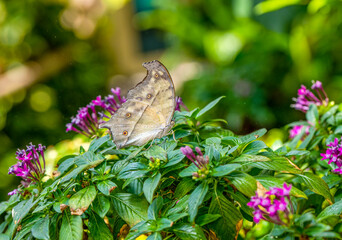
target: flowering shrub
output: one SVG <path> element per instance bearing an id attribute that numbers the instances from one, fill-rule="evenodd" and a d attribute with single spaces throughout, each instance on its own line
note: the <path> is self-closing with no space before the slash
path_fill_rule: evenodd
<path id="1" fill-rule="evenodd" d="M 315 81 L 313 87 L 317 96 L 302 86 L 297 99 L 295 108 L 306 113 L 306 120 L 288 124 L 288 128 L 296 127 L 296 131 L 279 149 L 271 149 L 261 140 L 267 130 L 261 129 L 243 136 L 239 136 L 226 129 L 224 120 L 202 121 L 203 115 L 215 106 L 222 98 L 216 99 L 202 109 L 197 108 L 191 111 L 179 111 L 184 105 L 179 97 L 174 119 L 174 136 L 169 135 L 140 147 L 133 146 L 118 150 L 104 130 L 97 128 L 103 116 L 113 113 L 124 100 L 117 89 L 104 100 L 98 97 L 78 113 L 66 130 L 81 133 L 89 137 L 97 136 L 86 151 L 82 147 L 77 155 L 60 156 L 54 176 L 44 176 L 44 147 L 31 145 L 25 150 L 18 150 L 17 157 L 19 162 L 8 172 L 22 178 L 23 182 L 7 201 L 0 204 L 0 213 L 3 220 L 0 226 L 0 237 L 4 239 L 140 239 L 272 239 L 323 239 L 327 238 L 340 239 L 342 230 L 342 188 L 341 163 L 342 107 L 329 102 L 321 84 Z"/>

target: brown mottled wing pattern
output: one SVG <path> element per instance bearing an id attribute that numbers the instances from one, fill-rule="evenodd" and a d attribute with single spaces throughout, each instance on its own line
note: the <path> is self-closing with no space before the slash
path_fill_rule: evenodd
<path id="1" fill-rule="evenodd" d="M 142 64 L 147 70 L 147 75 L 142 82 L 128 92 L 127 100 L 115 114 L 112 117 L 109 121 L 99 126 L 110 129 L 114 141 L 118 148 L 132 145 L 136 145 L 140 146 L 155 138 L 159 138 L 163 136 L 169 131 L 175 107 L 175 93 L 172 80 L 166 68 L 158 61 L 150 62 Z"/>

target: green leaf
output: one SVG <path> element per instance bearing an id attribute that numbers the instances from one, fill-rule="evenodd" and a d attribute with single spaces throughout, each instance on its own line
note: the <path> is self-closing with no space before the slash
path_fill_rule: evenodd
<path id="1" fill-rule="evenodd" d="M 88 151 L 83 154 L 76 157 L 75 158 L 75 162 L 77 166 L 87 165 L 88 168 L 93 168 L 100 164 L 105 158 L 100 154 L 95 154 L 94 152 L 90 151 Z"/>
<path id="2" fill-rule="evenodd" d="M 160 233 L 158 232 L 156 232 L 152 234 L 145 240 L 162 240 L 162 237 Z"/>
<path id="3" fill-rule="evenodd" d="M 261 149 L 263 149 L 267 148 L 266 144 L 262 141 L 254 141 L 250 143 L 244 148 L 243 153 L 246 154 L 254 154 L 258 153 Z"/>
<path id="4" fill-rule="evenodd" d="M 95 213 L 94 212 L 90 212 L 90 215 L 88 223 L 88 227 L 90 231 L 90 236 L 95 240 L 95 239 L 104 240 L 112 240 L 113 238 L 112 234 L 103 219 Z"/>
<path id="5" fill-rule="evenodd" d="M 110 207 L 110 202 L 105 196 L 101 195 L 97 195 L 97 196 L 93 202 L 92 204 L 93 210 L 94 211 L 102 218 L 104 218 L 108 211 L 109 211 Z"/>
<path id="6" fill-rule="evenodd" d="M 240 192 L 249 197 L 255 195 L 255 191 L 257 190 L 257 182 L 254 177 L 246 173 L 240 172 L 242 173 L 239 173 L 233 174 L 228 177 L 229 179 L 232 183 Z"/>
<path id="7" fill-rule="evenodd" d="M 131 163 L 124 167 L 120 172 L 118 176 L 119 179 L 133 179 L 143 177 L 148 171 L 148 166 L 138 162 L 133 162 L 135 163 Z"/>
<path id="8" fill-rule="evenodd" d="M 300 4 L 303 1 L 299 0 L 290 0 L 292 1 L 286 0 L 279 0 L 275 1 L 263 1 L 258 3 L 255 7 L 255 13 L 258 15 L 264 14 L 270 12 L 278 10 L 292 5 Z"/>
<path id="9" fill-rule="evenodd" d="M 339 126 L 335 129 L 334 134 L 342 134 L 342 125 Z"/>
<path id="10" fill-rule="evenodd" d="M 176 235 L 178 237 L 182 240 L 206 240 L 206 238 L 201 228 L 197 224 L 193 225 L 187 223 L 183 223 L 178 225 L 173 228 L 173 231 Z"/>
<path id="11" fill-rule="evenodd" d="M 207 138 L 205 142 L 206 142 L 207 145 L 217 145 L 221 144 L 221 139 L 218 137 L 210 137 L 212 138 Z"/>
<path id="12" fill-rule="evenodd" d="M 323 114 L 323 115 L 320 120 L 322 121 L 320 122 L 323 122 L 334 115 L 338 109 L 340 107 L 336 106 L 331 107 L 326 113 Z"/>
<path id="13" fill-rule="evenodd" d="M 95 187 L 95 186 L 91 185 L 93 186 L 89 186 L 79 191 L 72 196 L 69 201 L 69 204 L 71 211 L 78 215 L 84 214 L 82 213 L 87 210 L 89 206 L 93 201 L 95 198 L 97 194 Z"/>
<path id="14" fill-rule="evenodd" d="M 159 196 L 159 197 L 156 198 L 149 207 L 148 210 L 148 219 L 151 220 L 156 220 L 158 218 L 158 214 L 161 209 L 163 205 L 163 198 Z"/>
<path id="15" fill-rule="evenodd" d="M 214 100 L 207 105 L 197 113 L 196 118 L 198 118 L 214 107 L 222 98 L 225 98 L 225 96 L 222 96 Z"/>
<path id="16" fill-rule="evenodd" d="M 213 170 L 212 176 L 219 177 L 221 177 L 227 175 L 237 169 L 241 167 L 241 165 L 239 164 L 225 164 L 227 165 L 222 165 L 215 168 Z"/>
<path id="17" fill-rule="evenodd" d="M 241 142 L 242 143 L 247 143 L 255 140 L 263 136 L 267 131 L 265 128 L 261 128 L 263 129 L 260 129 L 246 135 L 239 137 L 239 139 Z"/>
<path id="18" fill-rule="evenodd" d="M 81 166 L 80 166 L 74 169 L 69 173 L 64 176 L 60 181 L 60 183 L 63 183 L 68 181 L 73 178 L 75 178 L 78 174 L 82 172 L 89 167 L 87 165 L 83 165 Z"/>
<path id="19" fill-rule="evenodd" d="M 255 176 L 254 178 L 262 184 L 265 188 L 269 190 L 270 187 L 275 187 L 282 188 L 284 183 L 284 180 L 279 179 L 272 176 Z M 290 195 L 297 197 L 301 197 L 307 199 L 307 198 L 306 194 L 297 188 L 293 186 L 292 187 L 290 193 Z"/>
<path id="20" fill-rule="evenodd" d="M 232 160 L 231 162 L 234 163 L 246 163 L 261 162 L 266 162 L 271 160 L 268 157 L 260 155 L 253 155 L 247 154 L 243 154 L 238 157 Z"/>
<path id="21" fill-rule="evenodd" d="M 101 181 L 97 183 L 97 187 L 99 191 L 106 195 L 109 195 L 111 191 L 117 187 L 117 185 L 113 182 L 109 180 L 104 180 L 106 181 Z"/>
<path id="22" fill-rule="evenodd" d="M 69 169 L 71 169 L 69 168 L 75 164 L 74 158 L 75 160 L 75 156 L 71 155 L 72 156 L 67 156 L 59 160 L 60 161 L 62 162 L 58 164 L 58 172 L 60 172 L 60 174 L 64 174 L 64 172 L 68 170 Z"/>
<path id="23" fill-rule="evenodd" d="M 233 203 L 228 200 L 220 193 L 217 193 L 213 198 L 209 207 L 209 214 L 218 214 L 223 216 L 214 222 L 209 225 L 210 229 L 214 230 L 214 231 L 219 239 L 236 239 L 237 236 L 242 225 L 242 218 L 241 214 L 237 208 L 235 207 Z"/>
<path id="24" fill-rule="evenodd" d="M 55 214 L 51 217 L 50 215 L 50 220 L 49 229 L 50 239 L 53 240 L 57 240 L 58 238 L 58 232 L 60 225 L 58 222 L 60 214 Z"/>
<path id="25" fill-rule="evenodd" d="M 298 156 L 307 155 L 311 152 L 310 151 L 302 150 L 292 150 L 285 155 L 287 156 Z"/>
<path id="26" fill-rule="evenodd" d="M 10 237 L 8 235 L 0 233 L 0 240 L 10 240 Z"/>
<path id="27" fill-rule="evenodd" d="M 49 239 L 49 216 L 45 216 L 47 217 L 38 220 L 33 226 L 31 230 L 33 236 L 38 239 Z"/>
<path id="28" fill-rule="evenodd" d="M 33 198 L 32 196 L 30 199 L 26 200 L 24 200 L 18 203 L 12 210 L 12 215 L 14 223 L 17 224 L 26 216 L 34 205 Z"/>
<path id="29" fill-rule="evenodd" d="M 162 167 L 164 168 L 175 165 L 176 164 L 177 164 L 183 160 L 185 156 L 180 150 L 176 150 L 166 153 L 168 154 L 167 156 L 168 160 L 167 164 L 166 164 Z"/>
<path id="30" fill-rule="evenodd" d="M 165 216 L 169 217 L 168 216 L 179 213 L 180 212 L 186 212 L 188 208 L 188 203 L 190 195 L 185 195 L 185 196 L 176 201 L 175 200 L 173 204 L 174 206 L 170 209 L 169 209 L 165 215 Z"/>
<path id="31" fill-rule="evenodd" d="M 183 213 L 179 213 L 171 215 L 168 217 L 171 221 L 175 222 L 182 218 L 183 218 L 189 215 L 187 214 L 189 213 L 184 212 Z"/>
<path id="32" fill-rule="evenodd" d="M 199 226 L 203 226 L 210 223 L 215 221 L 221 217 L 221 215 L 219 214 L 205 214 L 203 215 L 202 215 L 196 218 L 196 221 Z"/>
<path id="33" fill-rule="evenodd" d="M 156 220 L 157 225 L 157 229 L 156 227 L 155 231 L 161 231 L 167 228 L 169 228 L 173 225 L 173 221 L 169 220 L 171 219 L 164 218 L 160 218 Z"/>
<path id="34" fill-rule="evenodd" d="M 244 154 L 234 160 L 231 162 L 248 163 L 248 166 L 250 166 L 262 169 L 278 171 L 282 172 L 295 173 L 300 173 L 302 172 L 300 168 L 299 168 L 288 159 L 284 157 L 275 157 L 269 158 L 264 156 L 258 155 L 252 155 Z"/>
<path id="35" fill-rule="evenodd" d="M 341 200 L 329 206 L 324 209 L 317 217 L 317 221 L 321 221 L 327 218 L 334 216 L 340 216 L 342 213 L 342 200 Z"/>
<path id="36" fill-rule="evenodd" d="M 330 192 L 328 185 L 319 177 L 314 174 L 309 172 L 306 172 L 302 174 L 298 174 L 299 179 L 312 191 L 322 196 L 328 200 L 331 204 L 333 201 L 333 199 Z"/>
<path id="37" fill-rule="evenodd" d="M 145 199 L 133 194 L 127 193 L 117 193 L 109 196 L 111 196 L 114 207 L 114 208 L 120 217 L 127 223 L 131 226 L 132 226 L 139 222 L 147 219 L 147 215 L 148 205 L 147 201 Z"/>
<path id="38" fill-rule="evenodd" d="M 109 140 L 110 140 L 110 136 L 108 135 L 105 136 L 97 139 L 94 139 L 90 144 L 88 151 L 92 151 L 94 152 L 103 145 Z"/>
<path id="39" fill-rule="evenodd" d="M 83 225 L 81 216 L 70 215 L 69 211 L 65 211 L 63 215 L 61 229 L 60 227 L 59 239 L 62 240 L 69 239 L 78 240 L 82 240 L 83 236 Z"/>
<path id="40" fill-rule="evenodd" d="M 311 104 L 309 107 L 309 109 L 306 113 L 306 118 L 311 125 L 316 126 L 317 122 L 318 124 L 319 119 L 319 115 L 317 107 L 315 104 Z"/>
<path id="41" fill-rule="evenodd" d="M 191 165 L 180 172 L 179 175 L 180 177 L 184 177 L 193 176 L 191 175 L 199 169 L 192 163 Z"/>
<path id="42" fill-rule="evenodd" d="M 148 149 L 148 150 L 143 152 L 143 155 L 148 159 L 152 158 L 151 157 L 155 159 L 159 159 L 165 161 L 166 161 L 167 153 L 163 148 L 157 145 L 153 145 L 153 146 Z"/>
<path id="43" fill-rule="evenodd" d="M 198 210 L 198 208 L 202 203 L 208 191 L 209 187 L 207 182 L 203 182 L 198 186 L 197 186 L 195 190 L 192 192 L 190 196 L 188 206 L 189 204 L 189 212 L 190 222 L 193 222 L 197 214 Z"/>
<path id="44" fill-rule="evenodd" d="M 309 135 L 305 137 L 305 140 L 300 144 L 299 149 L 303 149 L 307 148 L 307 147 L 311 141 L 315 134 L 316 130 L 314 127 L 310 127 L 309 131 Z"/>
<path id="45" fill-rule="evenodd" d="M 146 198 L 149 203 L 151 203 L 153 199 L 153 195 L 158 185 L 161 178 L 161 174 L 159 173 L 158 173 L 154 176 L 146 179 L 143 185 L 143 191 Z"/>
<path id="46" fill-rule="evenodd" d="M 193 179 L 185 178 L 187 179 L 183 179 L 177 186 L 175 192 L 175 198 L 178 199 L 182 197 L 186 194 L 192 190 L 196 183 Z"/>
<path id="47" fill-rule="evenodd" d="M 238 191 L 229 191 L 229 194 L 233 197 L 234 201 L 238 202 L 240 206 L 240 211 L 244 211 L 247 214 L 251 216 L 253 216 L 253 209 L 248 206 L 247 205 L 248 202 L 250 202 L 250 198 L 248 197 L 247 197 L 240 192 Z"/>
<path id="48" fill-rule="evenodd" d="M 341 183 L 342 182 L 342 178 L 339 175 L 335 174 L 330 174 L 326 176 L 325 176 L 322 178 L 328 185 L 330 189 L 335 186 Z"/>

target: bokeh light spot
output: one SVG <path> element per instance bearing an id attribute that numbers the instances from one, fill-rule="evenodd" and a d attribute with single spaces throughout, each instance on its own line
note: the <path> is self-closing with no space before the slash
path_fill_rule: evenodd
<path id="1" fill-rule="evenodd" d="M 51 107 L 52 103 L 52 99 L 51 92 L 52 92 L 50 88 L 46 86 L 39 86 L 32 90 L 32 92 L 30 98 L 30 104 L 32 109 L 38 112 L 44 112 L 48 110 Z"/>

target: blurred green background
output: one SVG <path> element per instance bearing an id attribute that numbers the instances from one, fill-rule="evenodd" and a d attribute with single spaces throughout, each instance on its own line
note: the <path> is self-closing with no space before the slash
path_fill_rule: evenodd
<path id="1" fill-rule="evenodd" d="M 211 114 L 212 117 L 226 119 L 230 129 L 241 135 L 261 127 L 279 128 L 292 121 L 303 118 L 303 114 L 289 107 L 300 84 L 310 85 L 311 80 L 321 80 L 330 98 L 339 103 L 342 99 L 342 4 L 340 0 L 181 0 L 0 0 L 0 196 L 0 200 L 7 199 L 7 192 L 18 186 L 18 179 L 7 175 L 8 167 L 16 163 L 15 150 L 31 142 L 49 146 L 48 157 L 52 162 L 67 153 L 76 151 L 84 139 L 75 138 L 73 133 L 65 133 L 65 125 L 76 112 L 78 108 L 87 104 L 98 95 L 108 95 L 110 87 L 120 86 L 125 93 L 144 77 L 145 71 L 140 64 L 158 58 L 169 68 L 178 92 L 189 108 L 203 106 L 215 98 L 223 95 L 227 96 Z"/>

